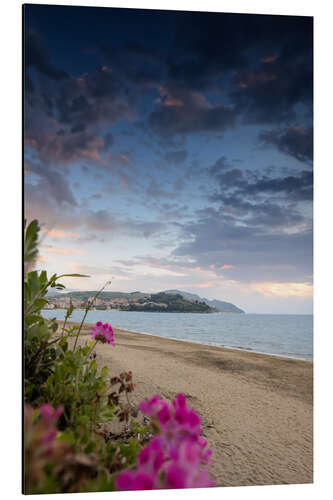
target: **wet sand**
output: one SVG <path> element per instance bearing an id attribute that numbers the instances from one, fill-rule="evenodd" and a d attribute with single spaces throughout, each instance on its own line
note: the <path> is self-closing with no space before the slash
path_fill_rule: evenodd
<path id="1" fill-rule="evenodd" d="M 106 344 L 98 344 L 96 349 L 99 366 L 108 366 L 110 375 L 116 375 L 125 370 L 132 370 L 136 387 L 131 399 L 135 403 L 150 395 L 159 394 L 164 398 L 171 399 L 180 391 L 187 396 L 188 402 L 201 416 L 204 435 L 213 451 L 214 464 L 210 468 L 219 486 L 261 485 L 308 483 L 313 482 L 313 362 L 285 358 L 173 340 L 115 329 L 116 348 Z M 88 341 L 89 325 L 85 325 L 80 342 Z"/>

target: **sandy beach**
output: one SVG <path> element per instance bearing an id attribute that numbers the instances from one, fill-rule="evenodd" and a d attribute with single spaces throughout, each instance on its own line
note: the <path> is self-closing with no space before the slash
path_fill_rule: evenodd
<path id="1" fill-rule="evenodd" d="M 308 483 L 313 482 L 313 362 L 285 358 L 173 340 L 115 329 L 116 347 L 98 344 L 96 349 L 99 366 L 108 366 L 110 375 L 116 375 L 125 370 L 132 370 L 136 388 L 131 400 L 135 403 L 148 396 L 158 393 L 163 398 L 172 399 L 179 391 L 187 396 L 188 402 L 201 416 L 204 435 L 213 451 L 214 464 L 210 467 L 218 486 L 262 485 Z M 86 324 L 79 342 L 86 342 L 90 326 Z"/>

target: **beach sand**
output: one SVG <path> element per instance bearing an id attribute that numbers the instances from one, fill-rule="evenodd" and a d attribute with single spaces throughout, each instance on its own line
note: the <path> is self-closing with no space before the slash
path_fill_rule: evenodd
<path id="1" fill-rule="evenodd" d="M 173 340 L 115 329 L 116 348 L 106 344 L 98 344 L 96 349 L 99 366 L 108 366 L 110 375 L 116 375 L 125 370 L 131 370 L 136 387 L 131 400 L 136 404 L 145 397 L 158 393 L 163 398 L 172 399 L 179 391 L 186 395 L 188 402 L 201 416 L 204 436 L 213 450 L 214 463 L 210 470 L 219 486 L 263 485 L 309 483 L 313 482 L 313 362 L 285 358 Z M 85 325 L 80 342 L 88 341 L 89 325 Z"/>

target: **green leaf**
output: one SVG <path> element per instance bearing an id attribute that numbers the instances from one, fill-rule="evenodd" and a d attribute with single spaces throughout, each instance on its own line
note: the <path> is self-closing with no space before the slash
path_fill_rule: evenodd
<path id="1" fill-rule="evenodd" d="M 66 311 L 65 320 L 69 319 L 74 309 L 73 305 L 71 304 L 67 309 Z"/>
<path id="2" fill-rule="evenodd" d="M 41 316 L 37 315 L 32 315 L 25 318 L 25 323 L 28 327 L 29 326 L 37 322 L 42 320 Z"/>
<path id="3" fill-rule="evenodd" d="M 62 348 L 65 352 L 66 351 L 68 347 L 68 343 L 66 339 L 66 337 L 62 337 L 59 342 L 59 344 Z"/>
<path id="4" fill-rule="evenodd" d="M 24 244 L 24 262 L 26 263 L 31 262 L 35 260 L 38 254 L 38 236 L 40 229 L 40 227 L 37 220 L 32 220 L 25 231 Z M 26 222 L 25 220 L 24 226 L 25 228 Z"/>
<path id="5" fill-rule="evenodd" d="M 59 279 L 63 277 L 85 277 L 89 278 L 90 277 L 89 275 L 85 275 L 79 274 L 73 273 L 75 274 L 64 274 L 57 276 L 57 279 Z"/>
<path id="6" fill-rule="evenodd" d="M 47 277 L 47 273 L 44 269 L 40 274 L 39 279 L 41 283 L 46 284 L 48 280 Z"/>
<path id="7" fill-rule="evenodd" d="M 76 440 L 74 435 L 64 432 L 59 432 L 57 435 L 58 438 L 62 441 L 70 445 L 74 445 Z"/>
<path id="8" fill-rule="evenodd" d="M 34 301 L 34 306 L 38 308 L 38 309 L 42 309 L 48 302 L 48 300 L 40 298 Z"/>
<path id="9" fill-rule="evenodd" d="M 90 442 L 85 448 L 84 452 L 87 454 L 89 454 L 94 450 L 95 446 L 96 445 L 92 442 Z"/>

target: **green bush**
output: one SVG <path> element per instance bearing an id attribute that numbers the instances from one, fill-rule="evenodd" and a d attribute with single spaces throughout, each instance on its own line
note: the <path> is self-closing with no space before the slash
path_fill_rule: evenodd
<path id="1" fill-rule="evenodd" d="M 127 395 L 134 390 L 131 372 L 123 373 L 110 379 L 106 366 L 99 370 L 93 351 L 97 341 L 79 345 L 78 340 L 86 316 L 93 303 L 88 303 L 80 327 L 67 327 L 67 322 L 73 310 L 72 305 L 67 311 L 64 324 L 61 330 L 55 319 L 47 320 L 40 313 L 47 303 L 47 292 L 51 287 L 60 290 L 65 287 L 58 280 L 65 276 L 84 277 L 77 274 L 47 276 L 46 271 L 37 272 L 31 269 L 38 255 L 38 239 L 39 225 L 37 221 L 32 221 L 25 231 L 24 246 L 25 273 L 24 280 L 24 398 L 26 406 L 25 455 L 25 493 L 44 493 L 90 491 L 108 491 L 113 488 L 113 474 L 125 467 L 133 465 L 141 445 L 135 434 L 141 439 L 148 429 L 135 426 L 127 429 L 127 438 L 110 439 L 105 427 L 112 419 L 117 418 L 128 425 L 130 419 L 131 405 Z M 46 425 L 38 414 L 38 408 L 52 408 L 62 408 L 56 427 L 56 437 L 52 436 L 52 444 L 55 450 L 61 450 L 61 466 L 59 462 L 59 453 L 43 455 L 46 440 L 39 435 Z M 119 406 L 119 395 L 122 391 L 126 396 L 127 405 Z"/>

